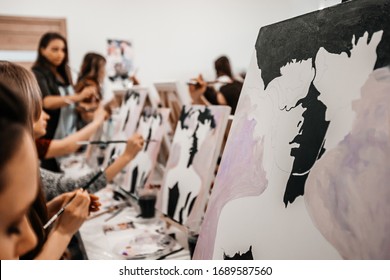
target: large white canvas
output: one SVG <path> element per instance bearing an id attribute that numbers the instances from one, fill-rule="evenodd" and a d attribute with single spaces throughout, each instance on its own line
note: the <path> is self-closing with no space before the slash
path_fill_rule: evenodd
<path id="1" fill-rule="evenodd" d="M 205 205 L 214 175 L 215 166 L 219 155 L 223 137 L 230 112 L 230 107 L 224 106 L 209 106 L 194 105 L 190 106 L 183 106 L 174 136 L 172 145 L 165 172 L 161 189 L 161 194 L 159 206 L 160 210 L 169 217 L 181 224 L 185 224 L 188 219 L 198 219 L 203 216 Z"/>
<path id="2" fill-rule="evenodd" d="M 158 154 L 160 150 L 162 140 L 165 133 L 166 125 L 168 121 L 169 113 L 169 109 L 164 108 L 154 109 L 150 107 L 146 107 L 143 111 L 141 115 L 138 123 L 136 132 L 142 135 L 145 140 L 145 143 L 143 148 L 129 164 L 126 168 L 126 174 L 124 174 L 125 179 L 121 188 L 127 192 L 137 196 L 140 189 L 144 188 L 150 181 L 153 170 L 156 164 Z"/>
<path id="3" fill-rule="evenodd" d="M 195 253 L 195 259 L 251 258 L 258 259 L 390 259 L 390 187 L 390 147 L 389 143 L 390 87 L 390 39 L 390 1 L 356 0 L 260 29 L 257 42 L 212 194 L 210 199 Z"/>

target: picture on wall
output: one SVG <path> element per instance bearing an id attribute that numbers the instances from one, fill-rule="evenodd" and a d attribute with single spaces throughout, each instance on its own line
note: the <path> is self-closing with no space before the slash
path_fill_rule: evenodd
<path id="1" fill-rule="evenodd" d="M 144 147 L 128 165 L 126 168 L 126 172 L 124 182 L 121 188 L 128 193 L 138 196 L 138 191 L 150 182 L 152 173 L 156 164 L 157 158 L 161 145 L 161 144 L 168 120 L 169 114 L 169 109 L 164 108 L 154 109 L 151 107 L 146 107 L 143 111 L 139 119 L 136 132 L 142 135 L 145 141 Z"/>
<path id="2" fill-rule="evenodd" d="M 176 129 L 162 184 L 161 191 L 160 209 L 166 215 L 180 224 L 185 224 L 188 218 L 196 219 L 202 217 L 204 213 L 205 204 L 207 200 L 212 181 L 214 177 L 214 173 L 229 115 L 231 109 L 227 106 L 215 106 L 189 105 L 183 106 Z"/>
<path id="3" fill-rule="evenodd" d="M 113 39 L 107 39 L 107 54 L 106 58 L 107 64 L 106 62 L 107 75 L 112 81 L 117 80 L 127 80 L 127 79 L 135 69 L 134 68 L 134 56 L 133 47 L 131 42 L 127 40 Z"/>
<path id="4" fill-rule="evenodd" d="M 390 162 L 390 0 L 355 0 L 261 28 L 257 40 L 228 140 L 226 145 L 194 255 L 194 259 L 390 259 L 390 171 Z"/>

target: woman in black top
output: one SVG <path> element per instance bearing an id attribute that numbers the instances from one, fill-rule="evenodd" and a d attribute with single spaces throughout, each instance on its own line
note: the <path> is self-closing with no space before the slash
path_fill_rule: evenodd
<path id="1" fill-rule="evenodd" d="M 229 105 L 232 109 L 231 114 L 234 115 L 237 105 L 242 88 L 243 84 L 242 82 L 233 76 L 229 59 L 225 56 L 220 56 L 215 62 L 215 69 L 217 77 L 215 81 L 211 82 L 205 82 L 200 74 L 197 79 L 193 79 L 196 84 L 190 84 L 189 87 L 190 93 L 194 104 L 215 105 Z"/>
<path id="2" fill-rule="evenodd" d="M 46 139 L 60 139 L 65 137 L 75 131 L 75 124 L 74 103 L 81 101 L 96 94 L 95 88 L 91 87 L 86 87 L 78 94 L 74 94 L 73 86 L 68 64 L 68 52 L 66 39 L 61 35 L 57 33 L 45 33 L 42 37 L 39 43 L 38 50 L 38 56 L 32 68 L 32 70 L 37 80 L 42 93 L 43 105 L 44 110 L 49 114 L 50 118 L 48 121 Z M 58 165 L 53 160 L 43 161 L 41 166 L 53 171 L 59 171 Z"/>

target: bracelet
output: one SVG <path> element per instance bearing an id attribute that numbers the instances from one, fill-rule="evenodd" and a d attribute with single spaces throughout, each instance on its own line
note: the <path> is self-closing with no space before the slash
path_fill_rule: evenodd
<path id="1" fill-rule="evenodd" d="M 69 105 L 73 105 L 75 102 L 68 98 L 64 98 L 64 102 Z"/>

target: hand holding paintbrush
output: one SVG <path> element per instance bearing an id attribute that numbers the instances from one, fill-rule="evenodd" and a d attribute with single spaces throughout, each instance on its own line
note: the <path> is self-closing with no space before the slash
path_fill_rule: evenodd
<path id="1" fill-rule="evenodd" d="M 62 194 L 57 196 L 48 202 L 46 203 L 48 211 L 48 216 L 51 217 L 55 215 L 61 208 L 75 196 L 76 192 L 77 191 L 74 191 L 65 193 Z M 96 196 L 92 194 L 89 194 L 90 202 L 89 208 L 89 212 L 95 212 L 99 211 L 101 204 L 99 201 L 99 197 Z"/>
<path id="2" fill-rule="evenodd" d="M 44 227 L 45 230 L 47 228 L 58 219 L 58 221 L 54 227 L 57 232 L 64 235 L 73 236 L 77 231 L 89 215 L 89 209 L 91 201 L 88 192 L 83 190 L 78 190 L 74 192 L 73 196 L 68 196 L 64 206 L 56 213 L 50 221 L 53 221 L 49 224 L 48 222 Z"/>
<path id="3" fill-rule="evenodd" d="M 89 180 L 81 189 L 82 190 L 77 191 L 75 195 L 73 195 L 57 213 L 53 215 L 50 219 L 43 227 L 43 229 L 46 229 L 54 223 L 64 212 L 68 206 L 73 205 L 74 207 L 73 200 L 77 198 L 77 196 L 80 192 L 84 194 L 84 190 L 88 189 L 104 172 L 106 170 L 101 169 L 98 173 Z M 87 192 L 85 192 L 88 196 L 88 210 L 89 208 L 90 202 L 90 198 Z M 85 220 L 88 215 L 87 215 L 84 220 Z M 89 214 L 89 210 L 87 213 Z"/>

